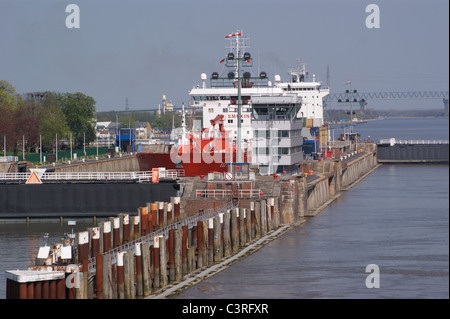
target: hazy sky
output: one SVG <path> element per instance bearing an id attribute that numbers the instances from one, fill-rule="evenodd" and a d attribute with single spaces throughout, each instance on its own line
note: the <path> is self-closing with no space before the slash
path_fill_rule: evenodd
<path id="1" fill-rule="evenodd" d="M 310 75 L 314 73 L 325 85 L 327 64 L 330 68 L 331 91 L 336 93 L 343 92 L 346 81 L 352 81 L 352 87 L 360 92 L 449 90 L 449 0 L 443 0 L 303 0 L 98 0 L 0 0 L 0 80 L 10 81 L 19 93 L 39 91 L 80 92 L 92 96 L 97 102 L 97 110 L 124 110 L 127 97 L 131 109 L 157 108 L 164 93 L 177 106 L 188 102 L 188 91 L 200 81 L 200 73 L 210 74 L 223 68 L 219 63 L 228 51 L 225 35 L 241 29 L 249 39 L 249 50 L 255 59 L 255 70 L 266 71 L 271 79 L 277 73 L 286 81 L 288 68 L 295 67 L 297 58 L 306 63 Z M 385 108 L 420 107 L 443 108 L 442 100 L 421 101 L 384 102 L 372 103 L 368 107 Z M 80 29 L 67 29 L 66 24 L 66 6 L 73 3 L 80 7 Z M 380 11 L 380 28 L 366 28 L 366 5 L 378 4 Z"/>

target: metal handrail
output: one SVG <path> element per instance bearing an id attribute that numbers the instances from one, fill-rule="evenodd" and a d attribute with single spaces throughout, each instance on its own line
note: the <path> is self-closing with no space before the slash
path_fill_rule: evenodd
<path id="1" fill-rule="evenodd" d="M 229 197 L 233 195 L 234 193 L 239 198 L 258 198 L 262 197 L 262 194 L 261 189 L 241 189 L 236 191 L 228 190 L 230 189 L 225 190 L 204 189 L 200 190 L 196 190 L 196 197 L 198 198 L 202 197 L 219 198 Z"/>
<path id="2" fill-rule="evenodd" d="M 40 179 L 52 181 L 59 180 L 127 180 L 150 181 L 152 180 L 152 171 L 140 171 L 138 172 L 60 172 L 44 173 Z M 0 173 L 0 180 L 27 180 L 30 176 L 31 173 Z M 173 178 L 184 177 L 185 173 L 184 170 L 175 169 L 173 170 L 164 170 L 160 171 L 159 178 Z"/>
<path id="3" fill-rule="evenodd" d="M 232 202 L 231 202 L 226 205 L 215 209 L 210 209 L 199 213 L 195 215 L 191 216 L 179 221 L 166 226 L 151 233 L 136 239 L 120 246 L 111 249 L 101 254 L 103 256 L 107 255 L 111 255 L 111 263 L 114 264 L 116 263 L 116 257 L 118 252 L 133 251 L 135 254 L 135 245 L 139 243 L 149 243 L 153 242 L 154 238 L 159 236 L 163 236 L 167 238 L 170 230 L 175 229 L 181 228 L 183 226 L 187 226 L 190 228 L 196 225 L 198 221 L 202 221 L 217 216 L 222 213 L 226 213 L 226 212 L 231 209 L 239 207 Z M 88 267 L 88 273 L 91 274 L 96 272 L 96 257 L 89 258 Z"/>

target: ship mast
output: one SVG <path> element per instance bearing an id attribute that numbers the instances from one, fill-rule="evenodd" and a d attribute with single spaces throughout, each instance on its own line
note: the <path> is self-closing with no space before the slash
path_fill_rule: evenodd
<path id="1" fill-rule="evenodd" d="M 242 124 L 241 123 L 242 112 L 241 89 L 242 82 L 241 71 L 241 63 L 243 58 L 241 57 L 239 44 L 243 33 L 239 31 L 228 35 L 224 38 L 230 38 L 234 37 L 236 40 L 236 50 L 237 70 L 238 90 L 237 107 L 238 105 L 237 124 L 236 153 L 236 163 L 243 163 L 242 154 L 242 135 L 241 128 Z"/>

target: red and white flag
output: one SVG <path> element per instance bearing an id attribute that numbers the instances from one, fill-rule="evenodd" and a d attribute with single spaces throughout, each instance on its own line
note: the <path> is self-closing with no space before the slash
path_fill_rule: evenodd
<path id="1" fill-rule="evenodd" d="M 348 83 L 347 81 L 345 85 L 351 84 L 351 81 L 348 81 Z"/>

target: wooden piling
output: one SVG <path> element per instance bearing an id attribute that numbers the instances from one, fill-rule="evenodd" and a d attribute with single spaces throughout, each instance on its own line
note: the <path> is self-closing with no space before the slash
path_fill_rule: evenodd
<path id="1" fill-rule="evenodd" d="M 175 281 L 175 254 L 174 247 L 175 249 L 175 244 L 174 239 L 175 241 L 174 234 L 175 230 L 170 228 L 169 233 L 169 243 L 168 241 L 169 257 L 168 261 L 169 269 L 169 281 Z"/>
<path id="2" fill-rule="evenodd" d="M 111 256 L 109 255 L 102 255 L 102 265 L 103 271 L 102 269 L 103 277 L 103 299 L 112 299 L 112 281 L 111 260 Z"/>
<path id="3" fill-rule="evenodd" d="M 105 221 L 103 224 L 103 252 L 106 252 L 110 250 L 111 248 L 111 222 L 109 221 Z"/>
<path id="4" fill-rule="evenodd" d="M 121 245 L 120 238 L 120 218 L 118 217 L 114 217 L 113 220 L 113 248 L 115 248 Z"/>
<path id="5" fill-rule="evenodd" d="M 78 254 L 78 262 L 81 263 L 85 260 L 89 260 L 89 232 L 87 231 L 83 231 L 85 232 L 81 232 L 77 233 Z"/>
<path id="6" fill-rule="evenodd" d="M 157 204 L 155 203 L 151 203 L 150 208 L 151 219 L 152 223 L 152 227 L 151 231 L 154 231 L 158 229 L 158 219 L 157 208 Z"/>
<path id="7" fill-rule="evenodd" d="M 203 225 L 202 221 L 198 221 L 197 224 L 197 268 L 202 268 L 203 266 Z"/>
<path id="8" fill-rule="evenodd" d="M 168 225 L 172 223 L 173 223 L 174 219 L 173 212 L 173 208 L 172 203 L 167 203 L 167 223 Z"/>
<path id="9" fill-rule="evenodd" d="M 149 230 L 148 221 L 148 211 L 146 206 L 139 208 L 139 215 L 141 223 L 141 236 L 144 236 L 148 234 L 152 230 Z"/>
<path id="10" fill-rule="evenodd" d="M 91 245 L 91 255 L 92 257 L 96 257 L 100 252 L 100 227 L 94 227 L 92 228 Z"/>
<path id="11" fill-rule="evenodd" d="M 124 252 L 118 252 L 116 257 L 117 259 L 117 281 L 118 287 L 117 285 L 118 293 L 118 299 L 124 299 L 125 295 L 124 288 Z"/>
<path id="12" fill-rule="evenodd" d="M 258 201 L 256 202 L 255 203 L 255 239 L 259 239 L 261 236 L 261 203 L 262 202 Z"/>
<path id="13" fill-rule="evenodd" d="M 232 254 L 234 254 L 238 251 L 239 243 L 239 230 L 237 220 L 238 209 L 231 209 L 230 229 L 231 243 L 231 250 Z"/>
<path id="14" fill-rule="evenodd" d="M 187 274 L 188 273 L 187 268 L 187 259 L 188 239 L 188 226 L 184 225 L 183 227 L 182 225 L 182 271 L 183 275 Z"/>
<path id="15" fill-rule="evenodd" d="M 161 288 L 166 286 L 168 282 L 167 265 L 168 261 L 167 246 L 167 242 L 165 237 L 164 236 L 160 236 L 159 244 L 160 248 L 159 250 L 160 256 L 160 286 Z"/>
<path id="16" fill-rule="evenodd" d="M 122 214 L 121 225 L 122 223 L 122 243 L 128 243 L 130 240 L 130 218 L 129 214 Z"/>
<path id="17" fill-rule="evenodd" d="M 217 216 L 213 218 L 213 226 L 214 250 L 214 262 L 217 263 L 222 259 L 222 252 L 221 231 L 221 227 L 220 220 L 219 216 Z"/>
<path id="18" fill-rule="evenodd" d="M 97 254 L 95 258 L 96 258 L 96 274 L 95 278 L 96 288 L 96 298 L 99 299 L 103 299 L 103 260 L 102 255 L 98 254 Z"/>
<path id="19" fill-rule="evenodd" d="M 142 276 L 143 294 L 145 298 L 151 294 L 151 283 L 150 262 L 150 246 L 148 242 L 144 242 L 140 244 L 142 257 Z"/>
<path id="20" fill-rule="evenodd" d="M 134 272 L 133 251 L 130 250 L 124 253 L 124 298 L 127 299 L 134 299 L 135 293 L 135 289 Z"/>
<path id="21" fill-rule="evenodd" d="M 157 236 L 154 238 L 153 251 L 153 286 L 157 289 L 161 288 L 160 287 L 160 247 L 159 243 L 161 237 Z"/>
<path id="22" fill-rule="evenodd" d="M 224 256 L 226 257 L 230 256 L 231 252 L 231 246 L 230 227 L 230 218 L 231 216 L 229 211 L 223 214 L 223 246 Z"/>
<path id="23" fill-rule="evenodd" d="M 245 236 L 245 230 L 244 226 L 245 216 L 245 209 L 243 208 L 238 208 L 239 210 L 239 245 L 241 248 L 244 247 L 246 241 Z"/>
<path id="24" fill-rule="evenodd" d="M 164 202 L 157 202 L 158 208 L 157 207 L 158 213 L 158 228 L 161 228 L 165 226 L 166 225 L 164 213 Z"/>
<path id="25" fill-rule="evenodd" d="M 136 293 L 137 297 L 142 297 L 144 296 L 143 289 L 143 284 L 142 263 L 141 243 L 136 243 L 135 246 L 135 253 L 136 273 Z"/>
<path id="26" fill-rule="evenodd" d="M 214 263 L 214 220 L 213 218 L 209 218 L 208 223 L 208 245 L 209 247 L 208 252 L 209 250 L 208 259 L 208 265 L 213 265 Z"/>
<path id="27" fill-rule="evenodd" d="M 174 197 L 173 200 L 173 207 L 174 219 L 175 221 L 179 221 L 180 217 L 180 197 Z"/>
<path id="28" fill-rule="evenodd" d="M 256 217 L 255 208 L 255 202 L 250 202 L 250 240 L 252 240 L 256 238 L 255 229 L 255 221 Z"/>
<path id="29" fill-rule="evenodd" d="M 177 281 L 181 280 L 182 276 L 182 229 L 176 229 L 174 232 L 174 260 L 175 280 Z"/>

